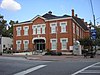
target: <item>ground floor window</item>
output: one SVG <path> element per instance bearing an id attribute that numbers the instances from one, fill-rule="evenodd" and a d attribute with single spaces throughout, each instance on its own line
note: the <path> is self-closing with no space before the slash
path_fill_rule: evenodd
<path id="1" fill-rule="evenodd" d="M 16 42 L 17 46 L 17 50 L 20 50 L 21 48 L 21 40 L 17 40 Z"/>
<path id="2" fill-rule="evenodd" d="M 29 46 L 28 48 L 29 41 L 28 40 L 25 40 L 23 41 L 24 45 L 24 50 L 28 50 Z"/>
<path id="3" fill-rule="evenodd" d="M 67 50 L 67 45 L 68 39 L 66 38 L 61 38 L 61 49 L 63 50 Z"/>
<path id="4" fill-rule="evenodd" d="M 57 40 L 55 39 L 51 39 L 51 50 L 56 50 L 57 48 Z"/>

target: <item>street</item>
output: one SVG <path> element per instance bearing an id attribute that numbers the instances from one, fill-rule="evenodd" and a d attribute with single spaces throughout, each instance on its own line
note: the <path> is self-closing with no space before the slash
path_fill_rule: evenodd
<path id="1" fill-rule="evenodd" d="M 66 58 L 62 60 L 49 60 L 51 61 L 43 60 L 29 60 L 22 57 L 5 57 L 1 56 L 0 59 L 0 75 L 100 75 L 100 60 L 93 58 L 86 58 L 88 59 L 82 58 Z"/>

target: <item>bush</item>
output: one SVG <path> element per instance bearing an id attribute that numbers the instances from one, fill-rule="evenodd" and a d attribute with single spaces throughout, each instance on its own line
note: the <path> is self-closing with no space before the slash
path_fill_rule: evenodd
<path id="1" fill-rule="evenodd" d="M 59 55 L 59 56 L 63 54 L 60 52 L 50 51 L 44 54 L 47 55 Z"/>
<path id="2" fill-rule="evenodd" d="M 57 52 L 57 55 L 61 56 L 63 54 L 61 52 Z"/>
<path id="3" fill-rule="evenodd" d="M 0 52 L 0 55 L 2 55 L 2 52 Z"/>

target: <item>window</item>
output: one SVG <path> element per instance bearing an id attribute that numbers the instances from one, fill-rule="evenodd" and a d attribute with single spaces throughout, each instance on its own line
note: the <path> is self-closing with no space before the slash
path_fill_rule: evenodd
<path id="1" fill-rule="evenodd" d="M 67 22 L 62 22 L 60 23 L 61 29 L 62 34 L 63 33 L 67 31 L 66 30 Z"/>
<path id="2" fill-rule="evenodd" d="M 24 50 L 28 50 L 28 46 L 29 42 L 28 40 L 25 40 L 23 41 L 24 45 Z"/>
<path id="3" fill-rule="evenodd" d="M 56 33 L 56 29 L 57 23 L 51 23 L 50 25 L 51 29 L 51 33 Z"/>
<path id="4" fill-rule="evenodd" d="M 39 24 L 37 27 L 37 34 L 41 34 L 41 26 Z"/>
<path id="5" fill-rule="evenodd" d="M 42 25 L 42 34 L 45 34 L 45 25 Z"/>
<path id="6" fill-rule="evenodd" d="M 79 28 L 80 27 L 76 26 L 76 33 L 79 37 Z"/>
<path id="7" fill-rule="evenodd" d="M 66 38 L 61 38 L 61 48 L 62 50 L 66 50 L 67 49 L 67 45 L 68 39 Z"/>
<path id="8" fill-rule="evenodd" d="M 36 34 L 36 28 L 37 28 L 34 24 L 32 28 L 33 30 L 33 34 Z"/>
<path id="9" fill-rule="evenodd" d="M 75 35 L 75 24 L 73 22 L 73 32 Z"/>
<path id="10" fill-rule="evenodd" d="M 17 46 L 17 50 L 20 50 L 21 48 L 20 49 L 21 41 L 22 40 L 17 40 L 16 42 Z"/>
<path id="11" fill-rule="evenodd" d="M 17 27 L 16 29 L 17 31 L 17 36 L 21 36 L 21 27 Z"/>
<path id="12" fill-rule="evenodd" d="M 51 50 L 56 50 L 57 48 L 57 40 L 55 39 L 51 39 Z"/>
<path id="13" fill-rule="evenodd" d="M 28 26 L 24 26 L 24 35 L 28 35 L 28 31 L 29 27 Z"/>

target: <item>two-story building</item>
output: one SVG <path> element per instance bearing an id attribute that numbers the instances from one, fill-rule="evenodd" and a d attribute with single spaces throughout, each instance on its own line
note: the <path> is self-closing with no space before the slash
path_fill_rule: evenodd
<path id="1" fill-rule="evenodd" d="M 16 51 L 20 52 L 27 51 L 32 51 L 33 49 L 38 50 L 48 49 L 52 51 L 62 52 L 65 51 L 70 51 L 72 48 L 75 41 L 81 38 L 84 38 L 89 36 L 89 31 L 87 27 L 87 23 L 83 21 L 85 20 L 77 17 L 79 16 L 75 15 L 74 16 L 74 11 L 72 8 L 72 14 L 71 16 L 67 15 L 59 16 L 53 15 L 51 11 L 50 11 L 42 16 L 38 15 L 31 20 L 25 22 L 17 23 L 19 24 L 14 24 L 13 31 L 14 29 L 13 34 L 13 50 Z"/>

